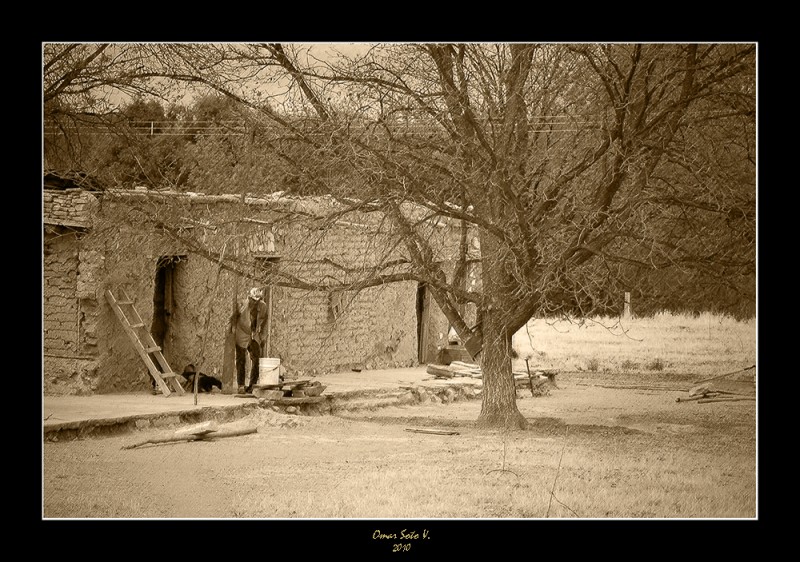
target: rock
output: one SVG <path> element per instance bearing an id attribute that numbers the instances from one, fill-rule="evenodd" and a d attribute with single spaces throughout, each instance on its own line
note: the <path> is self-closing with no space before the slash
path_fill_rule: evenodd
<path id="1" fill-rule="evenodd" d="M 286 413 L 289 414 L 296 414 L 298 411 L 297 407 L 293 406 L 288 406 L 286 409 Z"/>

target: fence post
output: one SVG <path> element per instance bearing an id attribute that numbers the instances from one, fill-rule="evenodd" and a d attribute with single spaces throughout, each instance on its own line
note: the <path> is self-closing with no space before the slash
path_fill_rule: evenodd
<path id="1" fill-rule="evenodd" d="M 630 292 L 624 292 L 624 299 L 623 318 L 629 319 L 631 315 L 630 298 Z"/>

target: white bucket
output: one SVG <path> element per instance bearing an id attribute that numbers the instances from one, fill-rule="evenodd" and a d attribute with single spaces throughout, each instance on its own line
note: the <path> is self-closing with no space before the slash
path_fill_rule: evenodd
<path id="1" fill-rule="evenodd" d="M 259 358 L 259 374 L 258 385 L 275 385 L 279 384 L 280 358 Z"/>

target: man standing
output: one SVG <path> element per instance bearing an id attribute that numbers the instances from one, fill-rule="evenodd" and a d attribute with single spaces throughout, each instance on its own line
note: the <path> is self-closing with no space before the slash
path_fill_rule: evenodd
<path id="1" fill-rule="evenodd" d="M 259 361 L 261 354 L 261 334 L 268 315 L 268 306 L 263 300 L 263 292 L 260 288 L 254 287 L 248 292 L 248 298 L 239 305 L 232 320 L 232 325 L 235 335 L 235 356 L 238 393 L 251 393 L 253 385 L 257 383 L 259 374 Z M 245 388 L 245 365 L 248 352 L 251 363 L 250 378 L 249 383 Z"/>

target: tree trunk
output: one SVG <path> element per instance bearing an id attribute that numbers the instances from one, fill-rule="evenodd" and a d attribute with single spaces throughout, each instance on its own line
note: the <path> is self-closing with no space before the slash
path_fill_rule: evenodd
<path id="1" fill-rule="evenodd" d="M 497 324 L 499 313 L 491 310 L 484 314 L 484 341 L 481 364 L 483 385 L 482 406 L 477 422 L 478 426 L 484 428 L 523 429 L 527 428 L 527 421 L 518 410 L 516 399 L 516 390 L 512 372 L 511 351 L 512 333 Z"/>
<path id="2" fill-rule="evenodd" d="M 481 354 L 481 365 L 483 377 L 482 409 L 477 421 L 479 428 L 523 429 L 527 427 L 527 422 L 518 409 L 516 401 L 516 390 L 512 372 L 511 353 L 513 333 L 508 324 L 510 315 L 509 304 L 514 301 L 510 297 L 516 284 L 507 267 L 508 251 L 489 235 L 484 235 L 481 242 L 482 254 L 482 276 L 485 299 L 482 305 L 482 328 L 483 344 Z"/>

